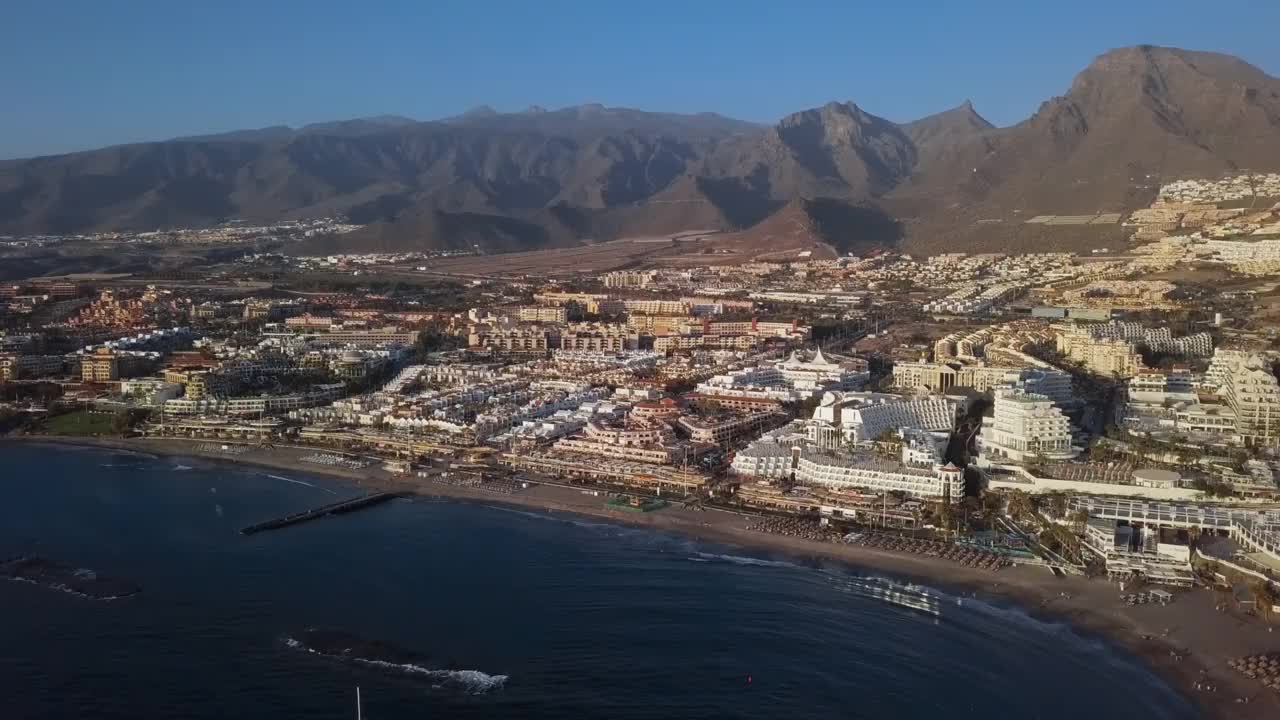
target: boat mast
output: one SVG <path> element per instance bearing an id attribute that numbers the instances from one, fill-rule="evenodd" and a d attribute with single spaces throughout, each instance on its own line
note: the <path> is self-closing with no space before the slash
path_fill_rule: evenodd
<path id="1" fill-rule="evenodd" d="M 362 720 L 361 695 L 359 685 L 356 689 L 357 713 L 357 720 Z"/>

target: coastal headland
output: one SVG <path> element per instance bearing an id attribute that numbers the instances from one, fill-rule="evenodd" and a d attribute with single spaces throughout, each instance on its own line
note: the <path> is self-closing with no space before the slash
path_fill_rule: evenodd
<path id="1" fill-rule="evenodd" d="M 1227 662 L 1241 656 L 1275 651 L 1280 645 L 1280 635 L 1273 634 L 1257 619 L 1229 609 L 1218 611 L 1213 593 L 1202 589 L 1182 592 L 1168 605 L 1128 606 L 1121 601 L 1119 587 L 1109 582 L 1073 576 L 1059 577 L 1040 567 L 1017 566 L 996 572 L 963 566 L 939 558 L 891 552 L 857 545 L 821 542 L 749 529 L 757 516 L 712 509 L 702 510 L 673 506 L 654 512 L 628 512 L 609 507 L 601 494 L 560 486 L 535 484 L 510 494 L 436 482 L 415 476 L 394 475 L 374 466 L 359 470 L 304 462 L 302 458 L 316 451 L 297 447 L 249 448 L 235 455 L 209 450 L 187 440 L 148 438 L 128 439 L 31 437 L 20 442 L 61 443 L 258 466 L 267 469 L 300 472 L 339 479 L 362 492 L 385 491 L 599 517 L 617 523 L 647 527 L 700 540 L 804 558 L 811 561 L 842 563 L 927 584 L 957 595 L 973 595 L 998 603 L 1009 602 L 1042 619 L 1064 621 L 1085 633 L 1097 635 L 1139 657 L 1197 704 L 1208 717 L 1248 720 L 1280 717 L 1280 696 L 1230 669 Z"/>

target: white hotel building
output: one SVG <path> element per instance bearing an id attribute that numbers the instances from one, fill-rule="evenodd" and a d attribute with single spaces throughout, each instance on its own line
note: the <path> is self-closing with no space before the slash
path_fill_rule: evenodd
<path id="1" fill-rule="evenodd" d="M 851 390 L 864 384 L 870 377 L 866 361 L 859 359 L 841 362 L 832 362 L 818 349 L 810 360 L 802 360 L 796 351 L 787 359 L 773 364 L 745 368 L 731 373 L 714 376 L 697 387 L 698 392 L 713 395 L 734 390 L 745 390 L 788 389 L 800 392 L 801 397 L 808 397 L 825 390 Z"/>
<path id="2" fill-rule="evenodd" d="M 826 393 L 812 415 L 819 444 L 825 444 L 820 437 L 825 434 L 835 436 L 838 430 L 838 442 L 863 443 L 873 441 L 886 431 L 904 428 L 932 431 L 951 431 L 955 424 L 958 404 L 948 399 L 910 399 L 896 395 L 873 393 Z"/>
<path id="3" fill-rule="evenodd" d="M 1070 422 L 1064 413 L 1048 397 L 1019 390 L 1003 389 L 995 391 L 994 416 L 985 419 L 979 438 L 979 465 L 997 465 L 1005 463 L 1021 463 L 1033 457 L 1056 461 L 1069 460 L 1079 454 L 1080 448 L 1073 446 Z"/>
<path id="4" fill-rule="evenodd" d="M 947 498 L 956 502 L 964 496 L 963 470 L 950 464 L 925 468 L 913 467 L 864 455 L 822 451 L 804 446 L 795 446 L 776 440 L 763 440 L 736 454 L 732 464 L 733 471 L 741 475 L 774 480 L 790 480 L 798 485 L 823 487 L 831 490 L 881 493 L 900 491 L 913 497 L 934 499 Z"/>

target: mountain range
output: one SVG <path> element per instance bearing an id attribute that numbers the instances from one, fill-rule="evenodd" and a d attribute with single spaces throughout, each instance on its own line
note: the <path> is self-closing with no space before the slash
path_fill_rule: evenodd
<path id="1" fill-rule="evenodd" d="M 0 162 L 0 234 L 59 233 L 201 225 L 232 217 L 261 220 L 341 214 L 364 227 L 349 235 L 317 241 L 315 251 L 471 248 L 498 251 L 559 247 L 632 236 L 658 236 L 691 230 L 723 231 L 742 242 L 784 247 L 817 243 L 842 251 L 896 246 L 919 251 L 1024 249 L 1108 240 L 1119 230 L 1043 228 L 1022 222 L 1031 215 L 1122 211 L 1149 203 L 1161 181 L 1241 170 L 1280 170 L 1280 80 L 1229 55 L 1139 45 L 1106 52 L 1078 74 L 1064 95 L 1048 99 L 1027 121 L 994 128 L 969 104 L 909 123 L 893 123 L 850 102 L 835 102 L 789 115 L 772 125 L 758 125 L 710 113 L 683 115 L 590 105 L 502 114 L 486 106 L 436 122 L 385 115 L 295 128 L 279 126 Z"/>

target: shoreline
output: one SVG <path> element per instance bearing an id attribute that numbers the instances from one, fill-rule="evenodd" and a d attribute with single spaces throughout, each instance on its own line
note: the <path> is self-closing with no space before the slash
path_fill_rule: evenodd
<path id="1" fill-rule="evenodd" d="M 866 547 L 814 541 L 746 529 L 754 516 L 719 510 L 692 510 L 673 506 L 647 514 L 606 509 L 603 498 L 555 485 L 534 485 L 512 495 L 444 484 L 413 476 L 394 476 L 375 466 L 357 470 L 300 462 L 300 456 L 326 450 L 282 445 L 271 449 L 253 448 L 239 455 L 197 450 L 195 440 L 159 438 L 107 438 L 60 436 L 24 436 L 5 438 L 15 442 L 91 447 L 231 463 L 281 471 L 296 471 L 339 480 L 365 490 L 388 490 L 421 496 L 547 510 L 604 519 L 621 524 L 644 527 L 706 541 L 794 557 L 832 561 L 861 570 L 879 572 L 962 595 L 974 593 L 986 599 L 1013 604 L 1035 619 L 1067 622 L 1074 630 L 1095 636 L 1131 654 L 1208 717 L 1247 720 L 1280 717 L 1280 695 L 1232 671 L 1225 663 L 1232 657 L 1280 649 L 1280 636 L 1264 631 L 1260 621 L 1229 612 L 1216 612 L 1212 593 L 1202 589 L 1179 592 L 1171 605 L 1130 607 L 1121 604 L 1117 587 L 1105 581 L 1074 577 L 1058 577 L 1041 568 L 1018 566 L 995 572 L 967 567 L 937 558 L 890 552 Z M 1196 690 L 1201 681 L 1217 686 L 1213 693 Z M 1253 699 L 1247 703 L 1235 702 L 1240 697 Z"/>

